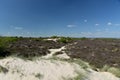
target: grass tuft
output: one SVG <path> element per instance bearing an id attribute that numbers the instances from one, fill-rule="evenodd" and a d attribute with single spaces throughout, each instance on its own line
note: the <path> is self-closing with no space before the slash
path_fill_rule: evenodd
<path id="1" fill-rule="evenodd" d="M 115 76 L 120 78 L 120 69 L 119 68 L 111 67 L 107 65 L 106 65 L 100 70 L 103 71 L 110 72 L 111 73 L 115 75 Z"/>

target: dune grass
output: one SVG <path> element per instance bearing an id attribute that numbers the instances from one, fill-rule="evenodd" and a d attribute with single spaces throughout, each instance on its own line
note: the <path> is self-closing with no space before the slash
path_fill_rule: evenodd
<path id="1" fill-rule="evenodd" d="M 9 71 L 7 69 L 0 65 L 0 72 L 7 73 Z"/>
<path id="2" fill-rule="evenodd" d="M 119 68 L 111 67 L 107 65 L 106 65 L 100 70 L 103 71 L 110 72 L 111 73 L 115 75 L 115 76 L 120 78 L 120 69 Z"/>

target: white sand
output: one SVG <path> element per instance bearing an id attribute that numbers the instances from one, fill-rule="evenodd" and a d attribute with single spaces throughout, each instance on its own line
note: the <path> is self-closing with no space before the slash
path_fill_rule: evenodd
<path id="1" fill-rule="evenodd" d="M 70 57 L 65 53 L 61 54 L 55 56 L 62 59 L 70 59 Z"/>
<path id="2" fill-rule="evenodd" d="M 56 39 L 48 38 L 50 39 L 45 39 L 43 40 L 54 41 L 56 42 L 60 39 L 58 38 L 54 38 Z"/>
<path id="3" fill-rule="evenodd" d="M 84 70 L 79 67 L 79 65 L 75 64 L 71 64 L 67 62 L 62 61 L 50 60 L 40 59 L 33 61 L 25 61 L 19 58 L 14 57 L 10 57 L 5 59 L 0 60 L 0 65 L 1 65 L 9 70 L 9 72 L 5 74 L 4 73 L 0 73 L 0 80 L 38 80 L 40 79 L 36 77 L 34 77 L 38 74 L 42 75 L 40 76 L 41 80 L 63 80 L 63 78 L 72 78 L 77 76 L 78 74 L 74 71 L 78 70 L 79 70 L 79 71 L 84 73 Z"/>
<path id="4" fill-rule="evenodd" d="M 9 57 L 5 59 L 1 59 L 0 61 L 0 65 L 9 70 L 7 73 L 0 72 L 0 80 L 65 80 L 66 79 L 70 80 L 67 78 L 73 78 L 79 75 L 79 73 L 83 74 L 87 76 L 85 80 L 120 80 L 120 79 L 116 77 L 112 74 L 107 72 L 97 72 L 90 69 L 86 71 L 87 70 L 82 69 L 78 64 L 74 63 L 70 63 L 66 61 L 55 60 L 53 59 L 54 60 L 48 59 L 40 59 L 42 58 L 37 59 L 34 61 L 26 61 L 16 57 Z"/>
<path id="5" fill-rule="evenodd" d="M 42 57 L 45 58 L 50 58 L 57 52 L 59 52 L 63 50 L 64 48 L 65 50 L 65 46 L 62 47 L 58 49 L 49 49 L 49 50 L 51 53 L 44 56 Z"/>

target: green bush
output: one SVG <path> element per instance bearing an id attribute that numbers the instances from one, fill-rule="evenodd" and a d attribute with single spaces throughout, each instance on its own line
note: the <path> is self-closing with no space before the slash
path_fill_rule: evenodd
<path id="1" fill-rule="evenodd" d="M 71 41 L 72 39 L 68 37 L 61 37 L 58 41 L 63 43 L 67 43 Z"/>
<path id="2" fill-rule="evenodd" d="M 67 43 L 67 40 L 65 38 L 61 38 L 60 37 L 59 42 L 66 43 Z"/>

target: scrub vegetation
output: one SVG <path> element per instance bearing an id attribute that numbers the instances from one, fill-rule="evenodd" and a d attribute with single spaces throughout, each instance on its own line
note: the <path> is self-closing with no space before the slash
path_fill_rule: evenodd
<path id="1" fill-rule="evenodd" d="M 49 49 L 57 49 L 63 46 L 66 46 L 66 49 L 63 51 L 66 52 L 71 58 L 75 58 L 80 59 L 86 62 L 90 63 L 90 65 L 92 65 L 98 68 L 101 68 L 105 66 L 103 65 L 110 65 L 108 66 L 119 68 L 120 66 L 120 58 L 119 60 L 120 54 L 119 56 L 120 50 L 120 39 L 108 38 L 85 38 L 87 37 L 78 38 L 64 37 L 60 36 L 42 37 L 37 38 L 33 37 L 5 37 L 1 36 L 0 39 L 0 57 L 3 58 L 12 55 L 18 56 L 23 58 L 27 58 L 29 59 L 33 57 L 36 57 L 43 56 L 50 53 Z M 52 39 L 57 39 L 57 41 L 52 41 Z M 51 41 L 50 41 L 46 39 L 49 39 L 50 37 Z M 62 54 L 60 51 L 58 54 Z M 110 58 L 111 57 L 113 58 Z"/>
<path id="2" fill-rule="evenodd" d="M 8 67 L 5 67 L 6 65 L 3 64 L 4 60 L 4 59 L 10 63 L 4 62 L 9 66 L 9 64 L 13 65 L 11 63 L 11 61 L 14 65 L 17 64 L 16 58 L 19 61 L 23 62 L 24 66 L 25 68 L 26 66 L 24 63 L 35 64 L 30 66 L 35 67 L 40 68 L 38 67 L 33 65 L 42 65 L 44 66 L 41 66 L 41 69 L 46 67 L 48 67 L 44 65 L 49 65 L 47 63 L 54 65 L 55 69 L 57 68 L 57 69 L 61 68 L 62 71 L 63 67 L 60 66 L 65 66 L 66 63 L 66 67 L 65 71 L 67 68 L 69 72 L 70 71 L 69 68 L 72 64 L 72 69 L 76 69 L 72 72 L 75 72 L 74 75 L 77 74 L 76 76 L 68 78 L 66 77 L 62 79 L 69 80 L 83 80 L 88 76 L 85 76 L 93 72 L 93 76 L 95 74 L 101 74 L 98 76 L 101 76 L 102 72 L 108 72 L 113 74 L 117 77 L 120 77 L 120 58 L 119 60 L 120 54 L 119 56 L 120 50 L 120 43 L 119 45 L 120 39 L 109 39 L 99 38 L 101 39 L 95 38 L 84 38 L 86 37 L 81 38 L 77 38 L 63 37 L 54 36 L 52 37 L 43 38 L 23 37 L 0 37 L 0 55 L 1 61 L 3 60 L 0 65 L 0 73 L 3 74 L 7 74 L 9 71 Z M 46 75 L 42 73 L 35 73 L 34 76 L 35 79 L 41 79 Z M 54 51 L 55 52 L 52 56 L 44 57 L 46 56 L 53 53 Z M 70 58 L 64 58 L 66 56 L 61 54 L 65 54 Z M 63 57 L 63 58 L 57 57 L 60 55 L 64 56 Z M 11 60 L 7 60 L 8 56 L 12 57 L 9 59 Z M 61 72 L 57 75 L 63 75 Z M 52 65 L 50 69 L 54 69 Z M 93 70 L 95 71 L 89 71 L 89 69 Z M 38 63 L 38 61 L 41 63 L 41 64 Z M 43 61 L 43 62 L 41 61 L 42 59 Z M 27 69 L 27 68 L 24 69 L 28 70 Z M 23 64 L 18 64 L 21 65 Z M 18 73 L 19 75 L 19 70 Z M 56 38 L 56 42 L 55 40 Z"/>

